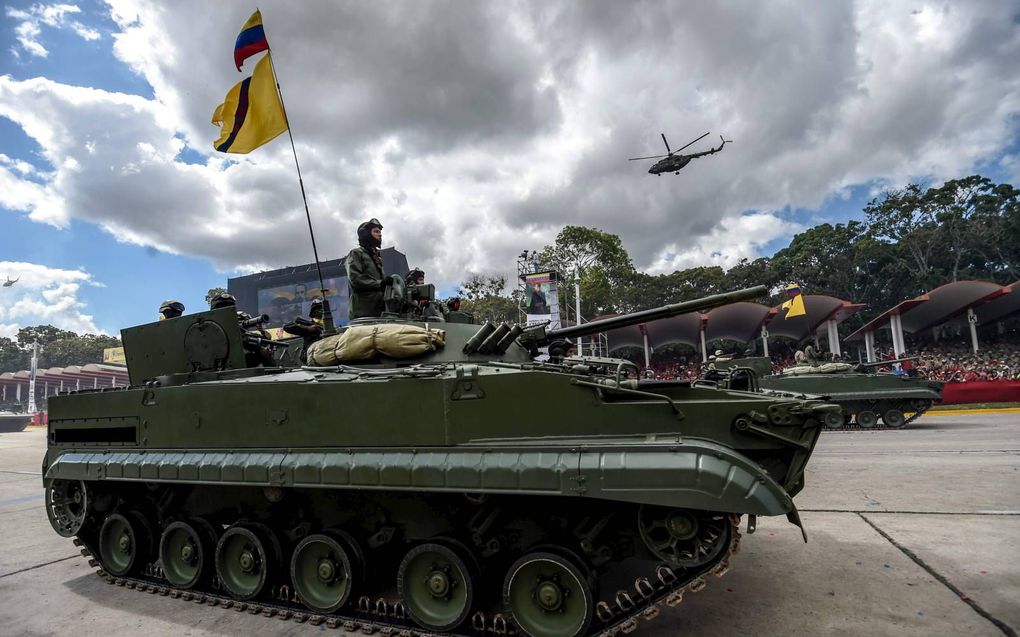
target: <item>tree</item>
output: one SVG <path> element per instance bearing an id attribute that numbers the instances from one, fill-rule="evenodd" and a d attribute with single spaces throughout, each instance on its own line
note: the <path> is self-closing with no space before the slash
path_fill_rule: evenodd
<path id="1" fill-rule="evenodd" d="M 7 337 L 0 337 L 0 373 L 7 372 L 12 372 L 27 369 L 29 365 L 29 358 L 27 352 L 23 349 L 19 347 L 15 341 Z"/>
<path id="2" fill-rule="evenodd" d="M 16 336 L 19 346 L 24 349 L 31 349 L 33 343 L 38 343 L 44 347 L 50 343 L 61 339 L 70 338 L 76 338 L 78 335 L 73 332 L 62 330 L 51 325 L 42 325 L 38 326 L 26 327 L 19 329 Z"/>
<path id="3" fill-rule="evenodd" d="M 539 256 L 541 266 L 557 271 L 565 282 L 569 282 L 575 274 L 579 274 L 581 298 L 581 315 L 589 320 L 600 315 L 619 311 L 625 295 L 625 287 L 635 273 L 631 260 L 618 236 L 597 229 L 578 226 L 567 226 L 557 235 L 554 245 L 544 247 Z M 574 291 L 572 285 L 560 285 L 560 305 L 572 311 L 574 307 Z"/>
<path id="4" fill-rule="evenodd" d="M 507 279 L 506 275 L 493 275 L 471 274 L 459 287 L 464 298 L 461 309 L 474 315 L 477 320 L 483 321 L 487 320 L 496 323 L 507 322 L 517 322 L 519 318 L 518 301 L 513 294 L 505 294 Z"/>
<path id="5" fill-rule="evenodd" d="M 102 362 L 104 349 L 121 346 L 121 341 L 115 337 L 91 334 L 83 335 L 60 339 L 52 342 L 44 348 L 40 358 L 40 365 L 47 367 L 62 367 Z"/>

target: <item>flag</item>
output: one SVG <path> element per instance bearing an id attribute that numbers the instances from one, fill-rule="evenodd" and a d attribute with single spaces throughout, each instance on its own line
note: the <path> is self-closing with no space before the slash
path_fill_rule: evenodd
<path id="1" fill-rule="evenodd" d="M 242 27 L 235 44 L 234 55 L 235 64 L 239 72 L 244 61 L 253 55 L 270 48 L 264 30 L 260 11 L 256 10 Z"/>
<path id="2" fill-rule="evenodd" d="M 211 123 L 221 127 L 220 136 L 214 143 L 214 148 L 220 152 L 235 153 L 247 153 L 268 142 L 287 130 L 287 124 L 281 100 L 272 73 L 270 56 L 266 55 L 256 64 L 253 74 L 230 89 L 223 103 L 216 108 Z"/>
<path id="3" fill-rule="evenodd" d="M 792 283 L 786 286 L 785 292 L 789 300 L 785 301 L 780 308 L 788 310 L 784 319 L 805 315 L 806 311 L 803 299 L 802 290 L 798 284 Z"/>

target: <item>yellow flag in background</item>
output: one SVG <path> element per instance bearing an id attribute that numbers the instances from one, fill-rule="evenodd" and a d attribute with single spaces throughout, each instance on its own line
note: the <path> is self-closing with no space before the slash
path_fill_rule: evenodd
<path id="1" fill-rule="evenodd" d="M 787 290 L 787 294 L 792 296 L 780 306 L 788 311 L 784 318 L 787 319 L 798 316 L 802 316 L 806 314 L 806 310 L 802 294 L 798 286 L 791 284 Z"/>
<path id="2" fill-rule="evenodd" d="M 221 127 L 220 137 L 213 143 L 216 150 L 229 153 L 247 153 L 268 142 L 287 130 L 287 126 L 283 108 L 272 73 L 270 55 L 266 54 L 256 65 L 252 75 L 230 89 L 223 103 L 216 108 L 211 123 Z"/>

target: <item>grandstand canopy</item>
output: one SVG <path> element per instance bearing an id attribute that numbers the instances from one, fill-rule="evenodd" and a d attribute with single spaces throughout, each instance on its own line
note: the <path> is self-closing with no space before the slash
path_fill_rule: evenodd
<path id="1" fill-rule="evenodd" d="M 773 308 L 775 312 L 774 317 L 768 324 L 768 329 L 770 336 L 783 336 L 799 341 L 810 337 L 817 333 L 824 333 L 830 321 L 838 324 L 865 307 L 864 304 L 855 303 L 826 295 L 804 295 L 806 315 L 786 319 L 785 314 L 779 307 Z"/>
<path id="2" fill-rule="evenodd" d="M 831 336 L 837 324 L 861 309 L 863 305 L 824 295 L 804 295 L 806 315 L 786 320 L 784 311 L 756 303 L 740 302 L 715 308 L 705 314 L 691 313 L 625 328 L 606 331 L 609 352 L 625 347 L 644 347 L 647 333 L 647 345 L 653 349 L 667 344 L 682 343 L 702 349 L 703 356 L 707 355 L 702 344 L 721 339 L 750 343 L 761 335 L 761 328 L 766 325 L 770 335 L 785 336 L 801 340 L 820 332 Z"/>
<path id="3" fill-rule="evenodd" d="M 902 302 L 880 314 L 849 336 L 848 340 L 862 339 L 865 332 L 871 332 L 890 325 L 894 316 L 899 316 L 904 333 L 912 334 L 939 325 L 965 312 L 970 308 L 995 299 L 1010 292 L 1010 287 L 986 281 L 958 281 L 943 285 L 917 297 Z"/>
<path id="4" fill-rule="evenodd" d="M 1019 281 L 1005 286 L 989 281 L 968 280 L 948 283 L 919 296 L 902 302 L 887 310 L 847 337 L 847 340 L 866 340 L 869 360 L 873 360 L 873 333 L 880 329 L 889 329 L 892 333 L 894 349 L 898 356 L 905 352 L 903 333 L 914 334 L 948 322 L 964 314 L 974 317 L 970 323 L 972 346 L 975 352 L 978 348 L 976 328 L 977 323 L 990 323 L 1004 318 L 1020 311 Z"/>

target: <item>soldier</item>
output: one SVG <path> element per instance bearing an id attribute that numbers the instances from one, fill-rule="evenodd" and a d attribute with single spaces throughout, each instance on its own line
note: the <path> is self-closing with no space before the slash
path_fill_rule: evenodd
<path id="1" fill-rule="evenodd" d="M 160 316 L 159 320 L 163 320 L 178 317 L 184 314 L 185 308 L 182 302 L 172 299 L 166 299 L 161 305 L 159 309 Z"/>
<path id="2" fill-rule="evenodd" d="M 323 313 L 323 300 L 317 297 L 312 300 L 308 319 L 297 317 L 283 326 L 284 331 L 289 334 L 302 337 L 303 345 L 299 358 L 302 363 L 306 363 L 306 352 L 311 345 L 321 338 L 324 330 Z"/>
<path id="3" fill-rule="evenodd" d="M 212 297 L 209 302 L 210 311 L 211 310 L 219 309 L 225 307 L 236 307 L 236 298 L 231 294 L 227 292 L 220 292 Z"/>
<path id="4" fill-rule="evenodd" d="M 359 225 L 357 233 L 359 245 L 350 251 L 346 260 L 346 269 L 350 291 L 349 318 L 376 317 L 381 316 L 385 308 L 383 298 L 384 289 L 393 283 L 392 279 L 385 276 L 380 251 L 382 225 L 375 217 Z"/>

